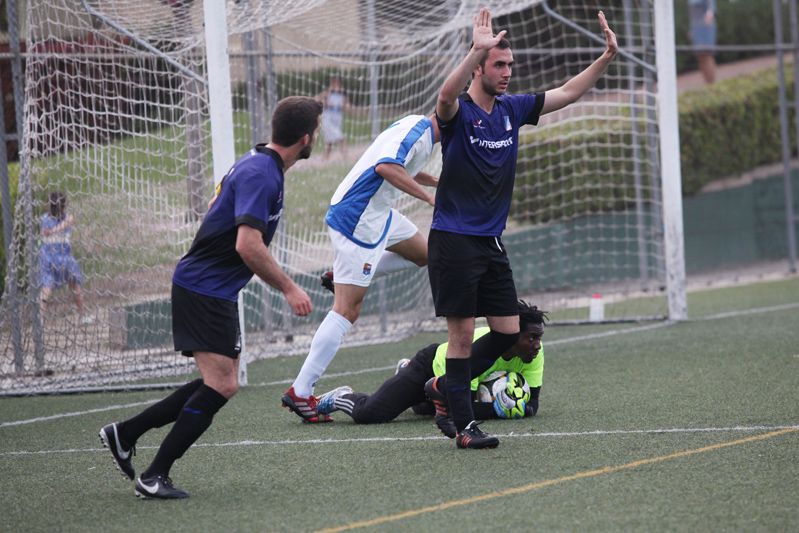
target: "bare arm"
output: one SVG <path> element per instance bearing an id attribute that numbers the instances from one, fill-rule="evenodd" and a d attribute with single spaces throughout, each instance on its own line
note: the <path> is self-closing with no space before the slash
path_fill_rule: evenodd
<path id="1" fill-rule="evenodd" d="M 384 179 L 392 185 L 402 191 L 431 205 L 434 205 L 434 199 L 422 186 L 409 176 L 405 168 L 398 164 L 388 163 L 381 163 L 375 167 L 375 171 Z"/>
<path id="2" fill-rule="evenodd" d="M 439 178 L 431 175 L 424 172 L 419 172 L 412 178 L 419 184 L 424 186 L 437 187 L 439 182 Z"/>
<path id="3" fill-rule="evenodd" d="M 502 31 L 495 37 L 492 32 L 490 11 L 485 8 L 481 8 L 479 13 L 473 18 L 473 45 L 467 55 L 445 81 L 440 91 L 436 105 L 436 113 L 445 123 L 457 114 L 459 104 L 457 98 L 471 77 L 472 73 L 487 56 L 489 50 L 498 44 L 507 31 Z"/>
<path id="4" fill-rule="evenodd" d="M 74 220 L 71 214 L 68 214 L 61 222 L 52 228 L 48 229 L 42 229 L 42 236 L 48 236 L 52 235 L 56 233 L 62 232 L 69 228 L 73 225 Z"/>
<path id="5" fill-rule="evenodd" d="M 262 234 L 259 230 L 244 224 L 238 225 L 236 244 L 236 250 L 246 265 L 262 280 L 281 291 L 294 312 L 299 316 L 307 316 L 312 310 L 311 300 L 305 291 L 295 284 L 291 278 L 285 273 L 275 261 L 263 241 Z"/>
<path id="6" fill-rule="evenodd" d="M 618 51 L 618 47 L 615 34 L 609 27 L 603 12 L 599 11 L 598 16 L 600 26 L 606 38 L 607 47 L 604 53 L 587 68 L 558 88 L 546 91 L 541 115 L 555 111 L 573 103 L 583 96 L 587 91 L 593 87 L 606 70 Z"/>

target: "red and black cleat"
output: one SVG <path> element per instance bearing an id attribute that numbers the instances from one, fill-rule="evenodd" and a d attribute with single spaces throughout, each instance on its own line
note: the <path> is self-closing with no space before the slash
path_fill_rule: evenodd
<path id="1" fill-rule="evenodd" d="M 480 422 L 472 421 L 467 426 L 462 432 L 457 433 L 456 442 L 457 447 L 461 449 L 473 449 L 496 448 L 499 444 L 499 439 L 484 432 L 478 426 Z"/>
<path id="2" fill-rule="evenodd" d="M 296 395 L 292 386 L 286 391 L 282 397 L 282 405 L 295 413 L 306 423 L 321 423 L 332 422 L 332 418 L 325 414 L 320 414 L 317 409 L 318 399 L 312 395 L 308 398 L 304 398 Z"/>
<path id="3" fill-rule="evenodd" d="M 425 383 L 424 389 L 428 398 L 433 404 L 435 408 L 435 420 L 436 426 L 440 429 L 443 434 L 449 438 L 455 438 L 457 432 L 456 427 L 449 413 L 448 403 L 446 394 L 438 388 L 438 377 L 433 377 Z"/>

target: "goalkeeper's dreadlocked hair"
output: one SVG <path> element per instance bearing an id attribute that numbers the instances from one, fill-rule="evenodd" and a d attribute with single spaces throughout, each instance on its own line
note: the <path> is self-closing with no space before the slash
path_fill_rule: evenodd
<path id="1" fill-rule="evenodd" d="M 546 311 L 539 310 L 537 306 L 533 306 L 522 300 L 518 300 L 518 311 L 521 330 L 525 330 L 528 325 L 533 324 L 545 324 L 549 318 Z"/>

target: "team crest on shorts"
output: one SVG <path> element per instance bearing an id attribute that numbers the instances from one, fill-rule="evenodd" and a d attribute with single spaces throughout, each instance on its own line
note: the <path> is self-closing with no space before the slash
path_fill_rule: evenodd
<path id="1" fill-rule="evenodd" d="M 372 266 L 370 263 L 364 263 L 363 268 L 363 274 L 368 276 L 369 275 L 371 274 L 371 270 Z"/>

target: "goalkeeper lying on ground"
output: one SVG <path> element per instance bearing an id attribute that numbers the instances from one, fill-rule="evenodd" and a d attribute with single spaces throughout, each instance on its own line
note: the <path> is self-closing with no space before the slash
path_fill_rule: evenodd
<path id="1" fill-rule="evenodd" d="M 348 386 L 337 387 L 319 397 L 318 412 L 326 414 L 339 410 L 351 416 L 355 422 L 363 424 L 389 422 L 410 407 L 418 414 L 433 414 L 434 410 L 425 395 L 424 385 L 430 378 L 444 374 L 447 343 L 430 345 L 422 349 L 411 359 L 400 360 L 396 374 L 384 382 L 373 395 L 355 392 Z M 503 354 L 498 354 L 498 359 L 490 368 L 470 383 L 474 398 L 481 382 L 496 371 L 518 372 L 524 377 L 530 388 L 530 401 L 519 400 L 512 411 L 518 415 L 534 416 L 538 409 L 538 402 L 543 375 L 544 353 L 541 340 L 544 330 L 545 312 L 520 300 L 518 306 L 521 333 L 516 344 Z M 504 397 L 488 403 L 477 402 L 473 404 L 475 419 L 508 418 L 508 398 Z M 489 327 L 475 329 L 474 340 L 489 332 Z"/>

